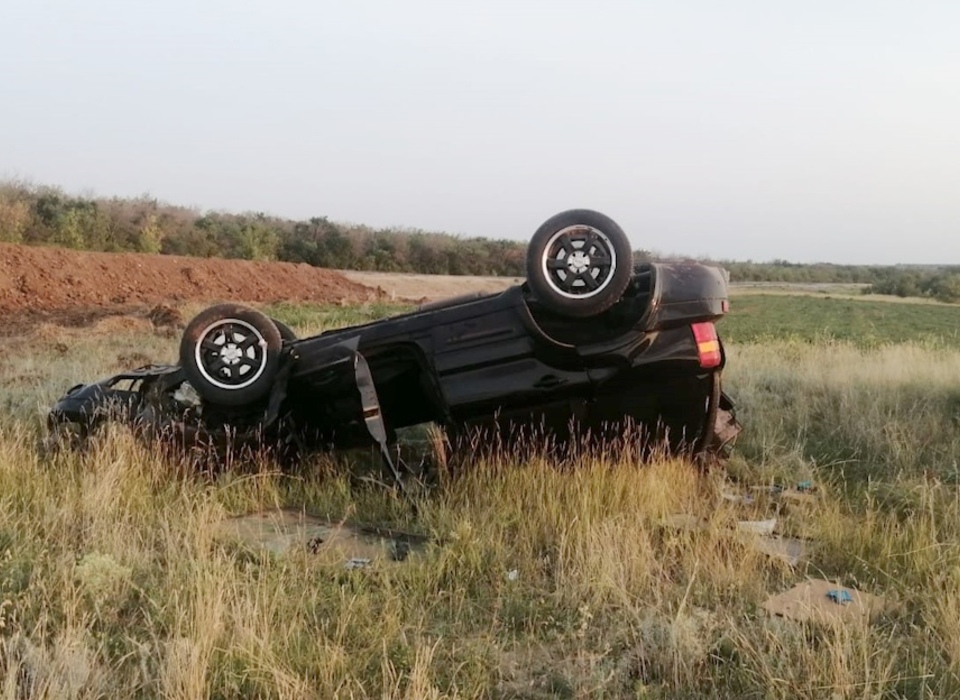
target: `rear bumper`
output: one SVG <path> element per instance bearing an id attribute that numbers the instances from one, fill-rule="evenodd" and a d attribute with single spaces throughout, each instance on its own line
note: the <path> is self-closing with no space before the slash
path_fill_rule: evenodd
<path id="1" fill-rule="evenodd" d="M 654 288 L 647 316 L 642 325 L 648 330 L 663 329 L 705 321 L 713 321 L 724 315 L 728 308 L 727 274 L 723 269 L 697 263 L 655 263 L 655 275 Z"/>

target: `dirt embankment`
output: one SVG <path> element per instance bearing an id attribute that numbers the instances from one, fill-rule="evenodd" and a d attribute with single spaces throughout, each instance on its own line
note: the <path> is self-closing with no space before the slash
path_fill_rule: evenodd
<path id="1" fill-rule="evenodd" d="M 305 264 L 195 258 L 126 253 L 95 253 L 53 248 L 0 244 L 0 316 L 57 315 L 68 312 L 93 318 L 121 309 L 146 308 L 167 304 L 177 305 L 186 301 L 236 301 L 247 302 L 306 301 L 334 303 L 353 303 L 376 299 L 377 291 L 350 280 L 337 271 L 315 268 Z"/>
<path id="2" fill-rule="evenodd" d="M 304 264 L 197 258 L 127 253 L 98 253 L 55 248 L 0 244 L 0 336 L 19 335 L 45 323 L 62 326 L 86 327 L 105 317 L 116 316 L 146 317 L 156 326 L 179 326 L 183 320 L 177 309 L 187 302 L 235 301 L 253 303 L 290 302 L 356 303 L 384 298 L 384 292 L 350 280 L 338 271 L 316 268 Z"/>

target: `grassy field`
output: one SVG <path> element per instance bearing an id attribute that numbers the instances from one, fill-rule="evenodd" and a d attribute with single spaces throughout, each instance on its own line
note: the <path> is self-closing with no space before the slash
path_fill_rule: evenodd
<path id="1" fill-rule="evenodd" d="M 721 329 L 728 341 L 727 387 L 738 401 L 745 431 L 727 473 L 700 474 L 688 463 L 663 459 L 640 467 L 630 447 L 573 457 L 568 465 L 504 456 L 483 460 L 417 497 L 417 514 L 390 491 L 357 478 L 361 461 L 321 459 L 289 475 L 266 463 L 209 476 L 168 460 L 119 429 L 106 432 L 87 453 L 46 455 L 37 448 L 44 409 L 68 386 L 139 363 L 173 359 L 177 340 L 136 319 L 109 319 L 88 330 L 42 327 L 26 339 L 6 339 L 0 366 L 0 698 L 238 698 L 954 698 L 960 696 L 960 354 L 955 344 L 960 308 L 753 294 L 737 298 Z M 342 561 L 302 552 L 276 557 L 215 539 L 214 526 L 228 515 L 295 506 L 329 518 L 386 525 L 428 536 L 433 544 L 399 564 L 347 571 Z M 827 577 L 895 601 L 896 607 L 870 624 L 819 625 L 772 618 L 759 608 L 767 597 L 809 577 Z M 761 553 L 735 523 L 777 515 L 781 533 L 810 541 L 810 561 L 795 568 Z M 303 333 L 378 317 L 390 308 L 275 307 L 268 310 Z M 724 492 L 809 480 L 818 486 L 811 502 L 782 503 L 760 491 L 749 506 L 730 502 Z M 672 514 L 692 514 L 703 526 L 689 530 L 664 524 Z"/>
<path id="2" fill-rule="evenodd" d="M 803 342 L 845 341 L 861 347 L 878 347 L 894 343 L 915 342 L 952 346 L 960 344 L 960 305 L 880 301 L 869 297 L 851 298 L 807 295 L 765 294 L 755 293 L 735 295 L 731 302 L 732 312 L 721 327 L 727 341 L 736 344 L 765 342 L 771 340 L 795 340 Z"/>

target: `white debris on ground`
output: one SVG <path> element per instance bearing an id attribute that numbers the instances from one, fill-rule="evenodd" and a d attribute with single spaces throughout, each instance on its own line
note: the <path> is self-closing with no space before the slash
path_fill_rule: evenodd
<path id="1" fill-rule="evenodd" d="M 801 539 L 775 535 L 756 538 L 753 544 L 760 552 L 770 557 L 784 561 L 792 567 L 796 567 L 807 560 L 809 547 L 807 542 Z"/>
<path id="2" fill-rule="evenodd" d="M 372 559 L 366 558 L 356 557 L 348 560 L 345 564 L 345 568 L 349 570 L 358 569 L 364 568 L 370 565 Z"/>
<path id="3" fill-rule="evenodd" d="M 777 525 L 777 518 L 757 521 L 737 521 L 737 531 L 759 535 L 772 535 Z"/>
<path id="4" fill-rule="evenodd" d="M 808 559 L 812 543 L 802 539 L 786 536 L 778 531 L 781 522 L 777 516 L 753 520 L 738 520 L 733 527 L 752 546 L 765 555 L 784 562 L 792 567 L 797 567 Z M 805 481 L 788 488 L 777 486 L 757 486 L 741 491 L 731 487 L 722 490 L 719 497 L 731 506 L 748 508 L 752 513 L 766 505 L 772 506 L 778 515 L 785 506 L 784 501 L 795 503 L 815 503 L 818 499 L 815 484 Z M 693 532 L 706 530 L 709 524 L 706 519 L 687 513 L 675 513 L 660 519 L 661 526 L 680 531 Z"/>

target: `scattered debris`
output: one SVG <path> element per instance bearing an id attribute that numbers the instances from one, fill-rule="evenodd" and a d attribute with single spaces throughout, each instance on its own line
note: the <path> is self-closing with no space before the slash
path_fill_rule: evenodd
<path id="1" fill-rule="evenodd" d="M 766 494 L 778 500 L 791 500 L 801 502 L 814 502 L 818 500 L 817 493 L 817 488 L 814 482 L 810 480 L 803 480 L 792 486 L 785 486 L 780 484 L 757 486 L 752 486 L 745 492 L 740 492 L 732 488 L 722 491 L 721 496 L 723 500 L 734 503 L 746 505 L 752 505 L 758 500 L 754 494 Z"/>
<path id="2" fill-rule="evenodd" d="M 519 572 L 517 569 L 513 569 L 508 571 L 506 575 L 507 580 L 514 581 L 518 580 L 519 576 Z"/>
<path id="3" fill-rule="evenodd" d="M 370 565 L 372 559 L 366 558 L 355 557 L 348 560 L 345 564 L 345 568 L 351 570 L 364 568 Z"/>
<path id="4" fill-rule="evenodd" d="M 814 482 L 810 480 L 802 480 L 791 486 L 785 486 L 781 484 L 775 484 L 771 486 L 762 486 L 752 487 L 754 491 L 767 493 L 781 500 L 790 500 L 798 502 L 806 502 L 810 503 L 818 501 L 817 492 L 817 488 Z"/>
<path id="5" fill-rule="evenodd" d="M 777 493 L 778 498 L 783 501 L 792 501 L 798 503 L 813 503 L 817 502 L 818 498 L 815 493 L 809 490 L 785 489 Z"/>
<path id="6" fill-rule="evenodd" d="M 404 561 L 410 553 L 410 545 L 408 541 L 394 540 L 391 542 L 390 553 L 391 559 L 395 561 Z"/>
<path id="7" fill-rule="evenodd" d="M 835 589 L 827 592 L 827 597 L 837 604 L 844 605 L 853 601 L 851 594 L 846 589 Z"/>
<path id="8" fill-rule="evenodd" d="M 886 599 L 853 589 L 839 586 L 834 582 L 824 580 L 812 579 L 804 582 L 787 591 L 771 597 L 760 606 L 773 615 L 800 622 L 808 621 L 823 622 L 849 622 L 861 619 L 869 620 L 878 614 L 892 609 L 893 604 Z"/>
<path id="9" fill-rule="evenodd" d="M 705 529 L 703 521 L 697 516 L 690 514 L 674 514 L 665 517 L 661 523 L 665 526 L 674 529 L 686 531 L 697 531 Z"/>
<path id="10" fill-rule="evenodd" d="M 266 511 L 230 518 L 217 524 L 214 536 L 235 541 L 250 548 L 264 550 L 278 556 L 297 551 L 306 551 L 316 555 L 331 553 L 335 557 L 342 557 L 348 568 L 360 568 L 376 561 L 404 561 L 413 549 L 425 545 L 427 538 L 384 529 L 351 525 L 340 522 L 333 522 L 312 516 L 296 509 L 283 509 L 275 511 Z"/>
<path id="11" fill-rule="evenodd" d="M 738 531 L 761 535 L 771 535 L 776 527 L 777 523 L 777 518 L 758 521 L 739 521 L 737 524 Z"/>
<path id="12" fill-rule="evenodd" d="M 755 538 L 752 542 L 760 552 L 772 558 L 779 559 L 794 567 L 807 559 L 808 553 L 808 543 L 800 539 L 775 535 Z"/>
<path id="13" fill-rule="evenodd" d="M 750 505 L 754 503 L 756 499 L 753 495 L 748 493 L 744 494 L 736 493 L 728 491 L 725 491 L 721 494 L 723 499 L 729 502 L 738 503 L 746 505 Z"/>
<path id="14" fill-rule="evenodd" d="M 173 395 L 174 399 L 182 404 L 198 408 L 201 406 L 201 398 L 194 388 L 188 382 L 184 381 L 180 385 L 175 391 Z"/>
<path id="15" fill-rule="evenodd" d="M 735 525 L 738 532 L 756 535 L 751 542 L 760 552 L 770 557 L 782 560 L 794 568 L 809 557 L 809 543 L 805 540 L 774 534 L 778 523 L 777 517 L 764 520 L 748 521 L 740 521 Z M 803 480 L 790 487 L 777 484 L 751 487 L 743 493 L 730 488 L 721 492 L 721 496 L 724 501 L 745 506 L 753 506 L 770 498 L 774 513 L 781 514 L 785 499 L 800 502 L 817 502 L 816 486 L 812 480 Z"/>

